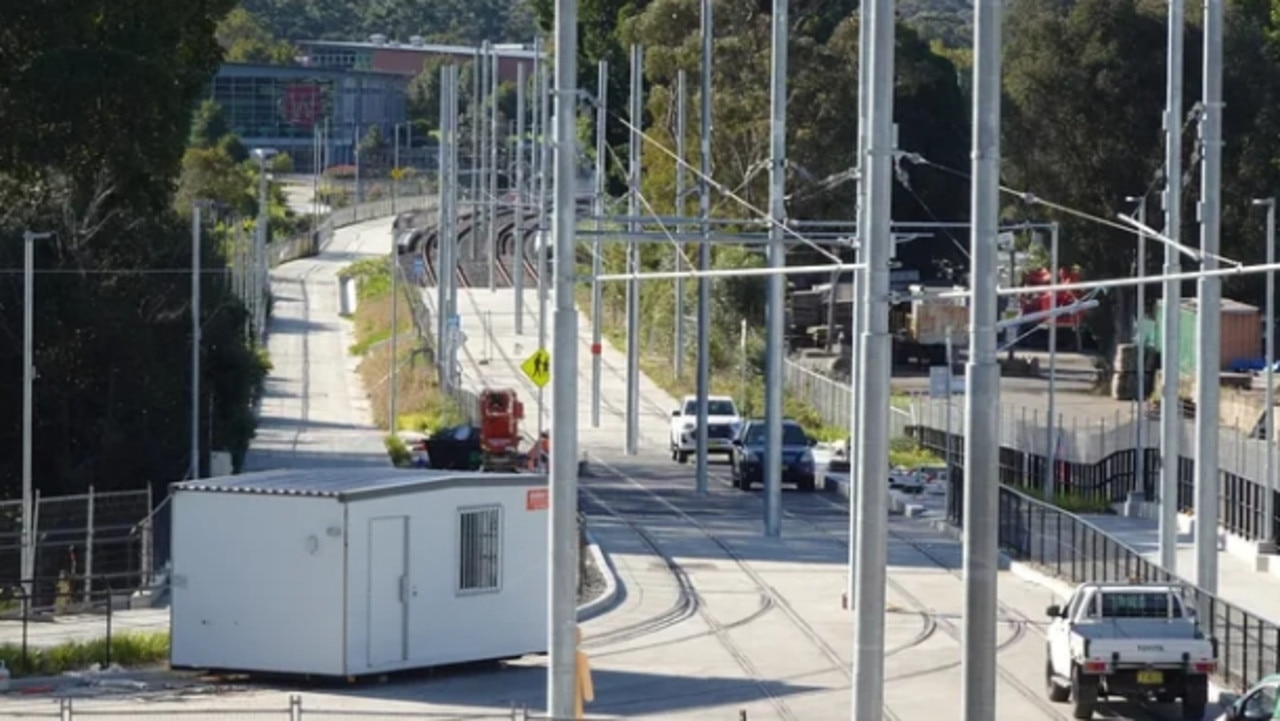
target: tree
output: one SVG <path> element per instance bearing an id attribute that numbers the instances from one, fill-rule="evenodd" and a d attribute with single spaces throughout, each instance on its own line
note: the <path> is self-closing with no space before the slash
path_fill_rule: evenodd
<path id="1" fill-rule="evenodd" d="M 412 35 L 422 36 L 430 41 L 451 44 L 478 44 L 485 39 L 494 42 L 528 41 L 534 33 L 533 19 L 525 0 L 381 0 L 377 2 L 351 2 L 347 0 L 245 0 L 244 8 L 257 17 L 273 36 L 291 40 L 312 39 L 334 39 L 347 40 L 379 33 L 404 42 Z"/>
<path id="2" fill-rule="evenodd" d="M 446 65 L 443 58 L 433 57 L 425 60 L 422 69 L 410 82 L 407 91 L 408 116 L 422 130 L 429 132 L 437 129 L 439 125 L 440 111 L 441 69 Z"/>
<path id="3" fill-rule="evenodd" d="M 209 148 L 214 146 L 223 138 L 231 132 L 221 107 L 211 99 L 204 99 L 193 116 L 188 145 L 197 148 Z"/>
<path id="4" fill-rule="evenodd" d="M 226 62 L 240 63 L 288 64 L 293 62 L 298 52 L 286 42 L 276 40 L 271 33 L 257 18 L 242 7 L 236 7 L 218 24 L 217 39 L 224 49 Z"/>

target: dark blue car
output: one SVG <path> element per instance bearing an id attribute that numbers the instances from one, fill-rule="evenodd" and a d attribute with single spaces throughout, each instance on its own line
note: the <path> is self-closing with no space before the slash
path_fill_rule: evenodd
<path id="1" fill-rule="evenodd" d="M 754 419 L 744 423 L 733 443 L 732 462 L 733 486 L 748 491 L 754 483 L 763 483 L 767 425 L 763 419 Z M 802 491 L 812 491 L 815 487 L 815 465 L 811 448 L 813 444 L 799 424 L 791 420 L 784 420 L 782 424 L 782 483 L 792 484 Z"/>

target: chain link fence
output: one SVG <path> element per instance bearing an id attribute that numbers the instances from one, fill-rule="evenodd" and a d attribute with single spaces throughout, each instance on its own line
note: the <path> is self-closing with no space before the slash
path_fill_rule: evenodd
<path id="1" fill-rule="evenodd" d="M 812 407 L 826 425 L 835 428 L 849 428 L 851 419 L 852 407 L 852 393 L 850 385 L 833 379 L 803 367 L 787 359 L 783 365 L 784 387 L 788 393 Z M 893 407 L 890 414 L 890 438 L 908 436 L 908 428 L 914 424 L 908 409 Z"/>

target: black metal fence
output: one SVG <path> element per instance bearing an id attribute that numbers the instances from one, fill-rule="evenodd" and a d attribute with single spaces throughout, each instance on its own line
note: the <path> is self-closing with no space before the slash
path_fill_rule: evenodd
<path id="1" fill-rule="evenodd" d="M 1175 583 L 1184 586 L 1187 604 L 1196 609 L 1204 632 L 1217 641 L 1219 666 L 1216 677 L 1223 686 L 1242 691 L 1265 676 L 1280 671 L 1280 628 L 1197 587 L 1145 558 L 1137 551 L 1112 537 L 1100 528 L 1073 514 L 1034 498 L 1008 485 L 1000 485 L 998 536 L 1001 548 L 1015 559 L 1030 563 L 1048 573 L 1072 583 L 1139 580 L 1145 582 Z M 963 527 L 963 491 L 965 481 L 961 469 L 951 468 L 947 513 L 949 522 Z"/>
<path id="2" fill-rule="evenodd" d="M 1093 464 L 1055 460 L 1053 472 L 1057 492 L 1090 503 L 1117 503 L 1125 501 L 1133 491 L 1141 491 L 1147 500 L 1156 501 L 1159 497 L 1159 476 L 1162 459 L 1158 449 L 1148 448 L 1143 479 L 1137 479 L 1136 452 L 1132 449 L 1115 452 Z M 1267 488 L 1259 483 L 1233 473 L 1220 470 L 1219 519 L 1223 529 L 1249 540 L 1261 540 L 1280 537 L 1280 491 L 1275 491 L 1275 512 L 1270 520 L 1272 533 L 1267 533 L 1264 501 Z M 1043 494 L 1047 460 L 1045 456 L 1003 446 L 1000 452 L 1000 483 L 1035 494 Z M 1193 509 L 1195 462 L 1182 456 L 1179 460 L 1178 485 L 1178 509 L 1189 512 Z M 926 426 L 910 426 L 908 431 L 921 445 L 943 456 L 946 452 L 947 438 L 945 431 Z M 963 464 L 963 436 L 951 434 L 951 457 L 954 465 Z"/>

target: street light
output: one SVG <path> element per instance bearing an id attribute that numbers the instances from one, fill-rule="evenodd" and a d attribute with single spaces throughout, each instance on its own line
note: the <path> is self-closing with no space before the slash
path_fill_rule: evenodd
<path id="1" fill-rule="evenodd" d="M 1268 270 L 1266 276 L 1265 363 L 1265 430 L 1264 501 L 1264 533 L 1261 545 L 1268 546 L 1264 552 L 1274 553 L 1276 549 L 1275 524 L 1274 433 L 1274 330 L 1275 326 L 1274 307 L 1274 271 Z M 1276 198 L 1252 199 L 1252 206 L 1266 207 L 1266 257 L 1269 264 L 1275 262 L 1275 240 Z"/>
<path id="2" fill-rule="evenodd" d="M 33 384 L 35 372 L 33 363 L 34 323 L 34 241 L 49 239 L 54 233 L 25 231 L 23 235 L 24 245 L 24 297 L 23 312 L 24 336 L 23 359 L 23 451 L 22 504 L 21 579 L 26 599 L 30 599 L 33 588 L 34 567 L 33 504 Z"/>
<path id="3" fill-rule="evenodd" d="M 1136 346 L 1136 369 L 1137 389 L 1135 395 L 1135 412 L 1134 416 L 1135 434 L 1135 478 L 1139 488 L 1146 490 L 1145 450 L 1143 428 L 1145 421 L 1144 401 L 1146 393 L 1145 342 L 1142 336 L 1141 324 L 1145 314 L 1145 284 L 1138 284 L 1136 298 L 1137 312 L 1134 331 Z M 1137 226 L 1136 277 L 1140 279 L 1145 278 L 1146 251 L 1145 246 L 1146 233 L 1142 230 L 1146 225 L 1146 196 L 1125 196 L 1125 202 L 1137 204 Z M 1166 306 L 1165 313 L 1175 312 Z"/>

